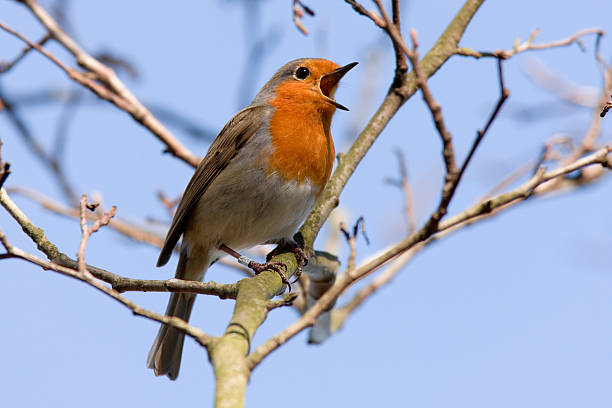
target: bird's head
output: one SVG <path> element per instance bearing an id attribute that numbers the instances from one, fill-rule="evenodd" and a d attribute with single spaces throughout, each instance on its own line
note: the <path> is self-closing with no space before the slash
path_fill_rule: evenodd
<path id="1" fill-rule="evenodd" d="M 341 66 L 329 60 L 316 58 L 302 58 L 290 62 L 281 67 L 259 93 L 255 100 L 273 97 L 279 97 L 301 103 L 307 101 L 334 109 L 338 108 L 344 110 L 349 110 L 334 99 L 334 94 L 341 78 L 358 63 L 354 62 Z"/>

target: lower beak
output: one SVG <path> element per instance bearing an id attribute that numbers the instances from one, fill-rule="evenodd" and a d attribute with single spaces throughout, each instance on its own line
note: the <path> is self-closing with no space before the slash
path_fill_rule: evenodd
<path id="1" fill-rule="evenodd" d="M 338 83 L 343 76 L 350 70 L 358 64 L 357 62 L 352 62 L 329 73 L 322 76 L 319 85 L 322 93 L 328 102 L 334 105 L 338 108 L 343 110 L 348 111 L 349 109 L 339 103 L 329 96 L 331 91 Z"/>

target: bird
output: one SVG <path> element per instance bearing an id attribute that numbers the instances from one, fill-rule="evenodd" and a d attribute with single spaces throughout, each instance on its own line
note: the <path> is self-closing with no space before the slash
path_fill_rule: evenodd
<path id="1" fill-rule="evenodd" d="M 277 243 L 300 252 L 292 237 L 313 207 L 330 176 L 335 158 L 334 144 L 330 132 L 331 121 L 336 109 L 349 110 L 333 98 L 340 80 L 357 62 L 341 66 L 327 59 L 315 58 L 301 58 L 289 62 L 280 68 L 256 95 L 250 105 L 238 112 L 222 129 L 197 167 L 179 202 L 157 262 L 158 267 L 166 264 L 182 235 L 175 277 L 179 279 L 201 281 L 211 264 L 228 253 L 257 272 L 268 269 L 275 269 L 286 282 L 279 265 L 275 263 L 260 264 L 240 255 L 237 251 L 264 243 Z M 165 375 L 173 381 L 178 377 L 184 340 L 184 333 L 163 323 L 148 355 L 147 365 L 157 376 Z M 188 321 L 197 294 L 176 292 L 171 294 L 166 314 Z"/>

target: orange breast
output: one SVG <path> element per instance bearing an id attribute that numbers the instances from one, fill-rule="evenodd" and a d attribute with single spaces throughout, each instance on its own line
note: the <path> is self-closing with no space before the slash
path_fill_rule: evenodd
<path id="1" fill-rule="evenodd" d="M 303 184 L 307 178 L 322 190 L 331 173 L 335 154 L 334 147 L 330 132 L 330 126 L 335 107 L 321 99 L 315 92 L 299 83 L 287 82 L 278 86 L 275 90 L 275 96 L 268 101 L 275 109 L 271 116 L 269 125 L 274 151 L 270 159 L 269 172 L 277 174 L 290 181 L 294 180 Z"/>

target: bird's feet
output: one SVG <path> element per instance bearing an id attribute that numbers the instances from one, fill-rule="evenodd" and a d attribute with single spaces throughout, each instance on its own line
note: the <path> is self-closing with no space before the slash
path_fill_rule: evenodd
<path id="1" fill-rule="evenodd" d="M 280 275 L 282 282 L 288 286 L 290 293 L 291 291 L 291 284 L 284 273 L 287 272 L 287 266 L 281 262 L 270 262 L 271 258 L 276 255 L 288 251 L 290 251 L 294 253 L 297 260 L 297 266 L 295 283 L 299 278 L 302 272 L 303 267 L 309 262 L 303 250 L 293 241 L 282 240 L 280 241 L 270 242 L 278 244 L 276 248 L 267 255 L 267 262 L 262 264 L 238 253 L 224 244 L 219 245 L 220 250 L 236 258 L 238 262 L 252 270 L 256 275 L 266 270 L 272 270 L 276 272 Z"/>
<path id="2" fill-rule="evenodd" d="M 291 291 L 291 284 L 287 278 L 285 274 L 287 267 L 284 263 L 278 262 L 271 262 L 261 263 L 251 260 L 245 265 L 249 268 L 257 275 L 264 271 L 268 270 L 272 270 L 276 272 L 280 275 L 282 282 L 288 286 L 290 293 Z"/>
<path id="3" fill-rule="evenodd" d="M 297 263 L 297 267 L 293 283 L 298 281 L 303 271 L 303 267 L 308 264 L 308 259 L 305 254 L 302 248 L 299 247 L 298 244 L 291 240 L 281 240 L 276 242 L 277 247 L 268 254 L 266 258 L 268 262 L 272 257 L 273 257 L 283 252 L 290 251 L 295 255 Z"/>

